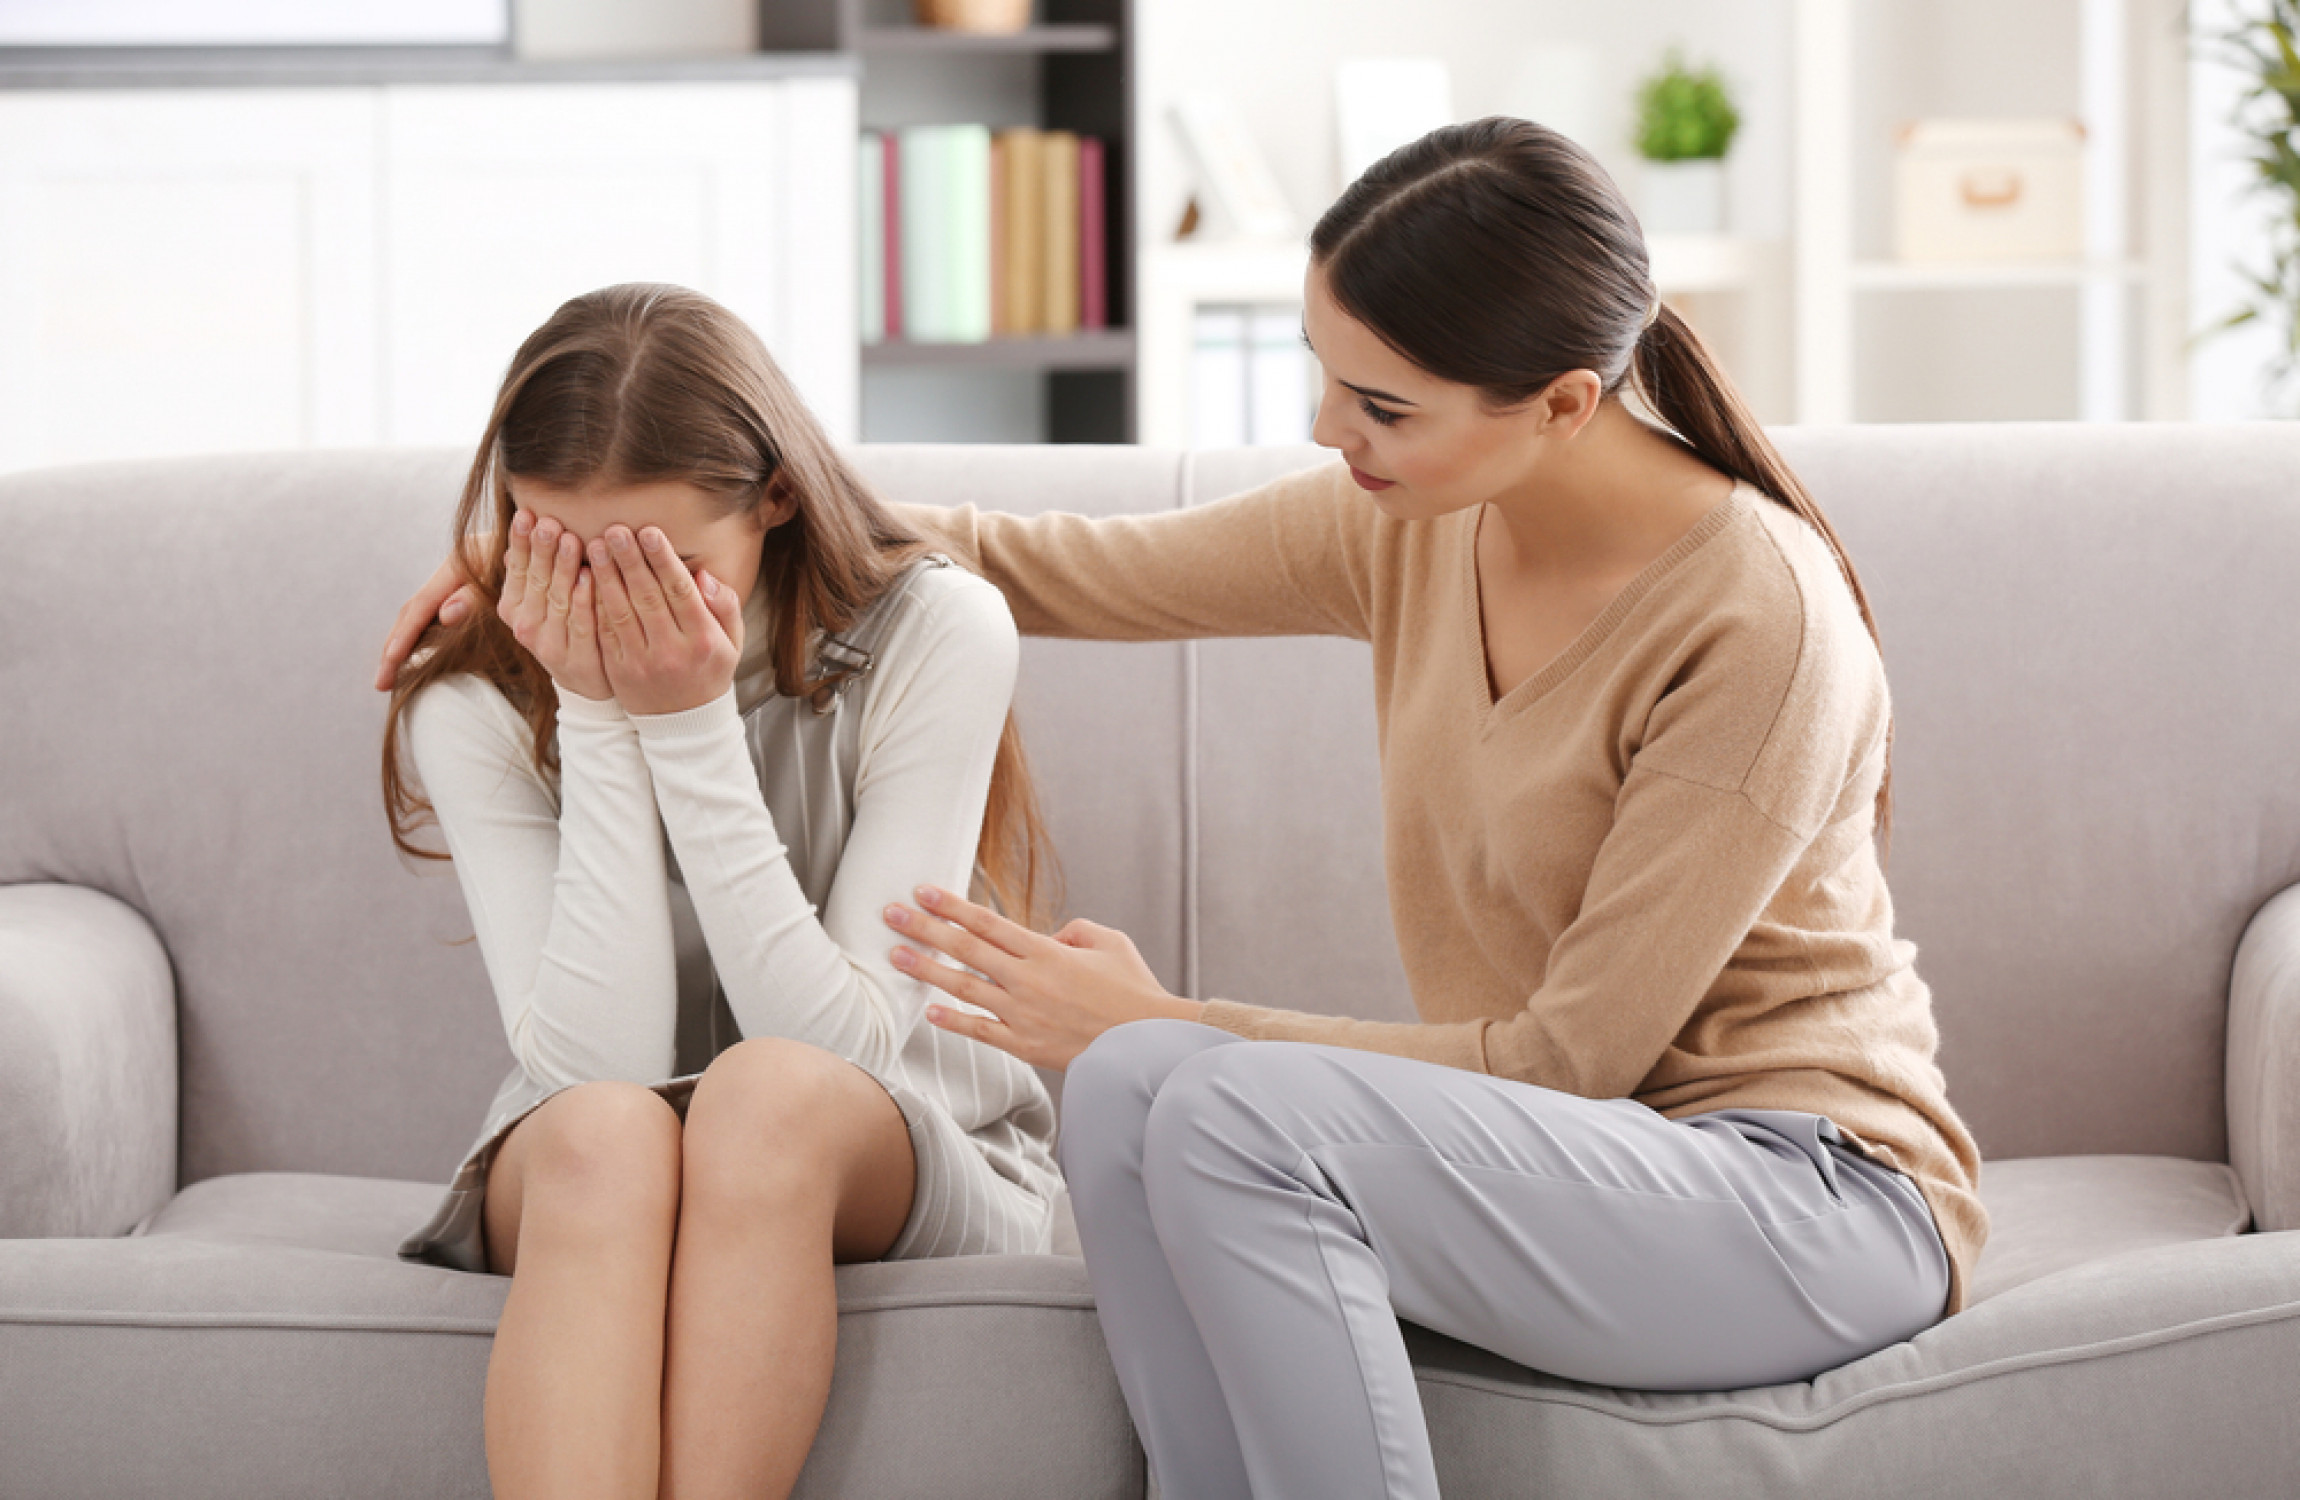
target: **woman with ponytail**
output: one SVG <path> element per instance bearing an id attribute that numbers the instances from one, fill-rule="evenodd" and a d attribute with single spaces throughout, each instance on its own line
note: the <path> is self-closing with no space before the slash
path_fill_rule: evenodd
<path id="1" fill-rule="evenodd" d="M 570 300 L 519 348 L 481 440 L 454 523 L 457 563 L 488 606 L 428 630 L 395 676 L 383 767 L 386 806 L 402 850 L 419 818 L 435 818 L 456 868 L 515 1062 L 439 1209 L 401 1256 L 512 1279 L 489 1363 L 484 1422 L 494 1495 L 788 1495 L 827 1401 L 836 1341 L 835 1262 L 1046 1250 L 1058 1181 L 1051 1101 L 1035 1072 L 1010 1055 L 921 1022 L 927 987 L 889 965 L 880 914 L 922 877 L 968 885 L 1023 924 L 1042 907 L 1043 842 L 1008 709 L 1019 648 L 999 592 L 926 548 L 847 467 L 753 333 L 714 301 L 675 287 L 626 284 Z"/>
<path id="2" fill-rule="evenodd" d="M 1605 172 L 1571 140 L 1527 121 L 1493 118 L 1441 129 L 1374 165 L 1314 229 L 1303 324 L 1324 373 L 1314 437 L 1343 459 L 1192 510 L 1118 519 L 911 511 L 1002 588 L 1024 633 L 1119 639 L 1330 633 L 1370 641 L 1380 729 L 1388 893 L 1418 1021 L 1379 1023 L 1166 994 L 1123 935 L 1080 922 L 1046 938 L 936 886 L 889 914 L 899 966 L 976 1009 L 930 1008 L 929 1021 L 1066 1074 L 1061 1153 L 1108 1348 L 1162 1493 L 1175 1498 L 1437 1496 L 1434 1464 L 1400 1318 L 1573 1381 L 1666 1391 L 1796 1382 L 1915 1334 L 1958 1308 L 1985 1234 L 1974 1144 L 1947 1101 L 1929 995 L 1894 927 L 1884 872 L 1892 714 L 1872 619 L 1844 548 L 1689 328 L 1657 297 L 1639 227 Z M 458 582 L 443 571 L 402 618 L 424 619 Z"/>

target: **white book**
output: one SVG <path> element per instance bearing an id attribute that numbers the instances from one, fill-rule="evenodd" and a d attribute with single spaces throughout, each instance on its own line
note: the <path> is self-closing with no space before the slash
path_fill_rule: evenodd
<path id="1" fill-rule="evenodd" d="M 1310 442 L 1314 413 L 1309 354 L 1301 340 L 1298 308 L 1263 306 L 1251 311 L 1249 329 L 1248 442 L 1255 445 L 1283 446 Z"/>
<path id="2" fill-rule="evenodd" d="M 945 171 L 943 192 L 947 218 L 943 234 L 947 321 L 945 337 L 958 342 L 981 342 L 991 337 L 991 133 L 986 124 L 947 125 L 940 157 Z"/>
<path id="3" fill-rule="evenodd" d="M 878 344 L 885 339 L 885 268 L 884 161 L 882 136 L 876 132 L 862 133 L 858 155 L 860 338 L 864 344 Z"/>
<path id="4" fill-rule="evenodd" d="M 945 165 L 942 160 L 944 127 L 920 126 L 901 130 L 898 162 L 903 336 L 913 342 L 949 341 L 951 321 L 948 299 L 948 252 L 942 238 L 948 221 Z"/>
<path id="5" fill-rule="evenodd" d="M 1243 307 L 1201 306 L 1194 315 L 1190 381 L 1191 411 L 1190 446 L 1199 449 L 1238 447 L 1249 442 L 1247 316 Z"/>

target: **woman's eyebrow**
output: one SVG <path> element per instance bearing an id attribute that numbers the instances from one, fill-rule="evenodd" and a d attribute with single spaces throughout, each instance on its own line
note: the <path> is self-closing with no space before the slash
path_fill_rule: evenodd
<path id="1" fill-rule="evenodd" d="M 1366 398 L 1385 401 L 1401 406 L 1418 407 L 1417 403 L 1378 389 L 1358 386 L 1344 381 L 1340 383 L 1347 389 Z M 1314 354 L 1316 350 L 1304 328 L 1301 333 L 1301 343 Z"/>

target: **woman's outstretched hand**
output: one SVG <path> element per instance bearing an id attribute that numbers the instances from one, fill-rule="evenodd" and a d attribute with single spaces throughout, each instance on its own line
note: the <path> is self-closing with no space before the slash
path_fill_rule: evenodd
<path id="1" fill-rule="evenodd" d="M 590 572 L 596 581 L 596 610 L 600 652 L 609 686 L 628 714 L 647 715 L 677 712 L 705 705 L 730 690 L 743 643 L 742 611 L 732 589 L 703 570 L 691 574 L 661 530 L 650 525 L 636 533 L 617 523 L 589 543 Z"/>
<path id="2" fill-rule="evenodd" d="M 927 1015 L 932 1024 L 996 1047 L 1034 1065 L 1063 1069 L 1104 1031 L 1129 1021 L 1154 1018 L 1197 1019 L 1201 1005 L 1166 993 L 1126 934 L 1085 921 L 1072 921 L 1050 938 L 939 888 L 921 886 L 916 895 L 923 912 L 900 904 L 886 909 L 886 922 L 918 945 L 980 972 L 982 978 L 903 946 L 893 950 L 895 967 L 958 999 L 993 1013 L 987 1018 L 946 1006 L 930 1006 Z"/>
<path id="3" fill-rule="evenodd" d="M 434 619 L 449 626 L 460 622 L 479 602 L 479 592 L 463 571 L 460 548 L 453 548 L 431 577 L 402 605 L 386 641 L 374 685 L 378 691 L 391 691 L 399 671 L 418 640 Z"/>
<path id="4" fill-rule="evenodd" d="M 522 510 L 512 525 L 506 553 L 506 579 L 497 612 L 521 645 L 543 665 L 561 690 L 597 701 L 613 696 L 596 633 L 591 571 L 582 565 L 583 545 L 551 518 L 537 519 Z"/>

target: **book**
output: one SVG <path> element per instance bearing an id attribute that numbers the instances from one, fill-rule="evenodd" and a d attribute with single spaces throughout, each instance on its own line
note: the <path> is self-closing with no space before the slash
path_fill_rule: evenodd
<path id="1" fill-rule="evenodd" d="M 1044 328 L 1044 258 L 1047 238 L 1043 221 L 1044 191 L 1041 132 L 1025 128 L 1006 132 L 1005 234 L 1006 331 L 1017 336 L 1034 335 Z"/>
<path id="2" fill-rule="evenodd" d="M 1006 263 L 1010 254 L 1007 226 L 1006 199 L 1009 191 L 1011 132 L 999 132 L 992 135 L 989 177 L 990 271 L 990 332 L 992 337 L 1003 337 L 1011 332 L 1011 314 L 1008 306 Z"/>
<path id="3" fill-rule="evenodd" d="M 1045 264 L 1043 331 L 1056 336 L 1077 332 L 1080 312 L 1079 241 L 1079 137 L 1069 131 L 1046 132 L 1043 153 Z"/>
<path id="4" fill-rule="evenodd" d="M 884 289 L 883 294 L 884 337 L 897 340 L 906 336 L 903 312 L 900 197 L 900 144 L 898 135 L 889 131 L 880 137 L 883 154 L 881 179 L 883 187 L 882 229 Z"/>
<path id="5" fill-rule="evenodd" d="M 942 148 L 937 157 L 946 175 L 941 194 L 946 226 L 942 241 L 945 311 L 944 338 L 956 342 L 980 342 L 991 337 L 991 131 L 977 123 L 942 126 Z"/>
<path id="6" fill-rule="evenodd" d="M 861 262 L 858 279 L 860 335 L 863 344 L 877 344 L 886 338 L 885 302 L 886 282 L 885 266 L 886 238 L 884 180 L 885 153 L 882 140 L 877 132 L 865 132 L 860 139 L 857 201 L 860 210 L 859 243 Z"/>
<path id="7" fill-rule="evenodd" d="M 901 131 L 899 157 L 901 288 L 904 336 L 914 342 L 943 341 L 949 321 L 945 293 L 946 257 L 939 242 L 948 218 L 942 191 L 946 175 L 936 157 L 942 148 L 941 127 L 910 127 Z"/>
<path id="8" fill-rule="evenodd" d="M 1079 144 L 1080 176 L 1080 327 L 1092 330 L 1106 328 L 1108 320 L 1107 234 L 1105 154 L 1104 142 L 1093 137 L 1081 137 Z"/>

